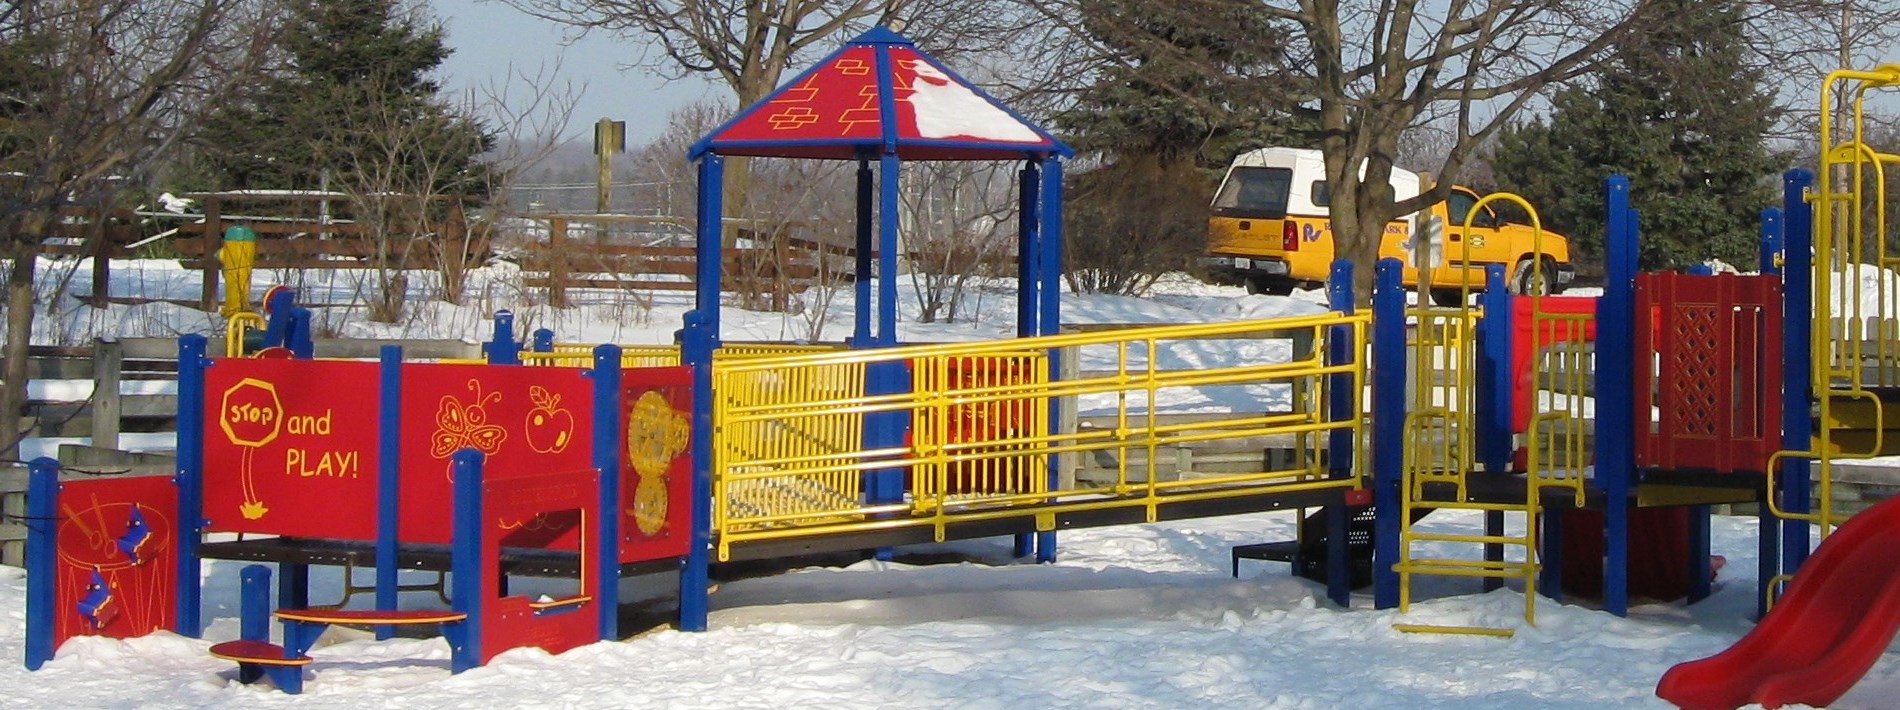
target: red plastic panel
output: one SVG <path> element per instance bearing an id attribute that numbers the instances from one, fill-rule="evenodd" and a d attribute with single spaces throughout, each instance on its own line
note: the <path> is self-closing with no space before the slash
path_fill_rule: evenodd
<path id="1" fill-rule="evenodd" d="M 1557 343 L 1573 340 L 1573 330 L 1579 326 L 1576 322 L 1567 320 L 1544 320 L 1540 332 L 1533 333 L 1535 313 L 1556 314 L 1596 314 L 1597 297 L 1547 296 L 1539 298 L 1519 297 L 1512 299 L 1511 333 L 1513 386 L 1512 403 L 1512 432 L 1526 433 L 1532 412 L 1535 392 L 1533 365 L 1534 356 L 1543 349 Z M 1593 318 L 1582 323 L 1582 340 L 1594 342 L 1596 338 L 1596 322 Z"/>
<path id="2" fill-rule="evenodd" d="M 1628 511 L 1629 539 L 1644 541 L 1628 549 L 1628 593 L 1633 596 L 1669 601 L 1684 598 L 1690 591 L 1688 507 L 1633 508 Z M 1605 525 L 1602 510 L 1571 509 L 1562 511 L 1559 522 L 1562 526 L 1561 581 L 1564 593 L 1588 599 L 1602 599 L 1605 561 L 1604 541 Z"/>
<path id="3" fill-rule="evenodd" d="M 67 480 L 60 484 L 56 547 L 53 649 L 71 637 L 86 635 L 132 638 L 175 626 L 177 591 L 177 492 L 170 475 Z"/>
<path id="4" fill-rule="evenodd" d="M 484 474 L 490 481 L 543 472 L 592 468 L 592 381 L 576 368 L 407 363 L 402 366 L 401 429 L 400 539 L 406 542 L 447 543 L 451 539 L 452 503 L 451 455 L 460 448 L 472 447 L 485 453 Z M 570 525 L 537 546 L 575 549 L 578 543 Z"/>
<path id="5" fill-rule="evenodd" d="M 204 496 L 207 530 L 373 540 L 376 502 L 378 382 L 378 363 L 366 362 L 249 359 L 219 359 L 206 373 Z"/>
<path id="6" fill-rule="evenodd" d="M 1638 331 L 1635 352 L 1638 364 L 1635 381 L 1636 460 L 1640 467 L 1727 473 L 1764 471 L 1769 456 L 1779 448 L 1782 319 L 1780 283 L 1772 276 L 1658 274 L 1639 274 L 1636 283 L 1636 307 L 1639 318 L 1646 314 L 1658 324 L 1654 332 Z"/>
<path id="7" fill-rule="evenodd" d="M 521 538 L 559 527 L 567 527 L 562 539 L 598 540 L 600 517 L 597 470 L 586 468 L 563 472 L 539 473 L 484 480 L 481 520 L 492 526 L 482 537 L 481 560 L 501 560 L 502 546 L 533 545 Z M 484 604 L 481 625 L 481 665 L 509 649 L 532 645 L 556 654 L 599 640 L 598 616 L 591 605 L 598 604 L 593 567 L 597 558 L 591 545 L 580 546 L 581 571 L 576 598 L 587 600 L 540 612 L 528 596 L 501 596 L 500 574 L 482 574 Z M 572 521 L 568 526 L 554 525 L 555 520 Z M 520 370 L 553 369 L 514 367 Z"/>
<path id="8" fill-rule="evenodd" d="M 1020 443 L 978 447 L 972 445 L 1015 440 L 1034 434 L 1036 407 L 1046 406 L 1044 400 L 1024 394 L 1012 398 L 987 401 L 956 401 L 947 408 L 942 444 L 960 454 L 983 454 L 1024 449 Z M 921 360 L 910 365 L 919 389 L 960 393 L 1018 386 L 1037 381 L 1039 360 L 1029 355 L 980 355 L 948 358 L 941 374 L 933 364 Z M 950 462 L 940 494 L 991 493 L 1018 493 L 1028 491 L 1021 475 L 1007 475 L 1005 460 L 990 458 L 985 460 Z M 932 427 L 925 412 L 913 426 Z"/>
<path id="9" fill-rule="evenodd" d="M 687 553 L 691 530 L 692 488 L 692 462 L 690 448 L 692 416 L 692 370 L 687 367 L 623 369 L 622 373 L 621 419 L 625 428 L 621 443 L 621 484 L 620 561 L 631 562 L 682 556 Z"/>

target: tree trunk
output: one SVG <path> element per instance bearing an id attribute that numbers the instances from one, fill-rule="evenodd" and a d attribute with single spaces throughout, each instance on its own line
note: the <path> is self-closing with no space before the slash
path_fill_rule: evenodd
<path id="1" fill-rule="evenodd" d="M 16 244 L 10 248 L 13 252 L 6 282 L 6 342 L 0 348 L 0 357 L 4 357 L 4 368 L 0 368 L 0 420 L 0 456 L 18 458 L 17 447 L 24 430 L 24 411 L 27 393 L 28 356 L 35 310 L 34 276 L 38 252 L 37 244 Z"/>

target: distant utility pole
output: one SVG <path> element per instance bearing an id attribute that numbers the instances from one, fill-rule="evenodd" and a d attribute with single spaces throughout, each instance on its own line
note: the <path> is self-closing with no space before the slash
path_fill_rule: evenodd
<path id="1" fill-rule="evenodd" d="M 594 151 L 598 159 L 597 213 L 609 212 L 611 199 L 612 169 L 612 155 L 625 151 L 625 122 L 612 120 L 603 117 L 596 122 L 594 137 Z"/>

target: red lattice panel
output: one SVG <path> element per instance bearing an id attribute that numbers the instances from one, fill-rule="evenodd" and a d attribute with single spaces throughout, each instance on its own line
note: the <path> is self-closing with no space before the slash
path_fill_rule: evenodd
<path id="1" fill-rule="evenodd" d="M 1662 273 L 1637 276 L 1635 302 L 1638 324 L 1648 319 L 1655 328 L 1637 328 L 1635 386 L 1636 458 L 1638 467 L 1727 473 L 1760 472 L 1779 445 L 1782 313 L 1780 284 L 1772 277 L 1723 274 L 1710 276 Z"/>

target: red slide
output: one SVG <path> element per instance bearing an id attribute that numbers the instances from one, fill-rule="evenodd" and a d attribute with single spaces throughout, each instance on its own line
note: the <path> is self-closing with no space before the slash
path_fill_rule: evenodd
<path id="1" fill-rule="evenodd" d="M 1730 649 L 1711 657 L 1678 665 L 1664 675 L 1656 688 L 1657 696 L 1688 710 L 1729 710 L 1753 702 L 1772 709 L 1788 704 L 1829 705 L 1850 689 L 1880 657 L 1900 627 L 1900 497 L 1895 497 L 1857 515 L 1822 542 L 1768 615 Z"/>

